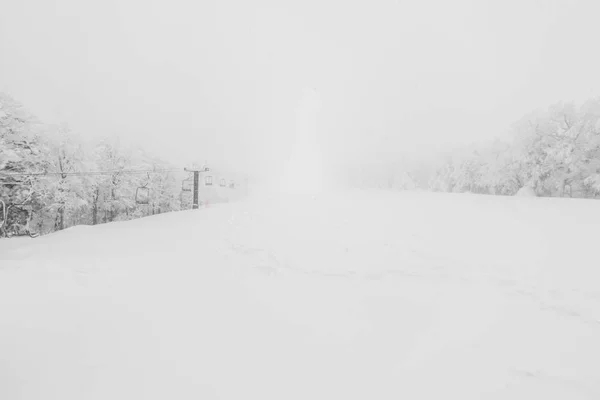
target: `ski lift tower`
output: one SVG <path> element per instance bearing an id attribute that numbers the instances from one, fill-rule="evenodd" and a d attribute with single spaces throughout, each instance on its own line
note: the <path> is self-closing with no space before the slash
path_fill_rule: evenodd
<path id="1" fill-rule="evenodd" d="M 199 178 L 200 172 L 207 172 L 211 170 L 206 163 L 202 167 L 198 168 L 185 168 L 184 170 L 187 172 L 193 172 L 194 176 L 193 185 L 193 202 L 192 209 L 199 209 Z"/>

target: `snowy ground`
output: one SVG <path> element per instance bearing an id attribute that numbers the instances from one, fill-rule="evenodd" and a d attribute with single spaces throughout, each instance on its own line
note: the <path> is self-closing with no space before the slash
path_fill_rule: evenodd
<path id="1" fill-rule="evenodd" d="M 470 195 L 364 192 L 356 191 L 312 198 L 271 197 L 96 227 L 78 227 L 38 239 L 0 240 L 0 399 L 262 399 L 600 399 L 600 264 L 597 251 L 597 234 L 600 223 L 600 201 L 493 197 Z"/>

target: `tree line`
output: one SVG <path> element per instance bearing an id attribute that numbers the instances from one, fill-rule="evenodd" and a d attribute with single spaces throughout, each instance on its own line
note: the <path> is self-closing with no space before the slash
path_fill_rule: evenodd
<path id="1" fill-rule="evenodd" d="M 182 207 L 180 179 L 173 165 L 138 148 L 129 148 L 107 140 L 83 144 L 67 127 L 44 124 L 22 105 L 6 94 L 0 92 L 0 237 L 10 234 L 11 230 L 47 233 L 82 224 L 92 225 L 178 210 Z M 401 159 L 357 166 L 348 170 L 348 182 L 353 186 L 408 190 L 417 189 L 450 192 L 466 192 L 497 195 L 514 195 L 526 188 L 536 196 L 597 198 L 600 193 L 600 98 L 594 98 L 578 106 L 573 103 L 559 103 L 525 116 L 511 127 L 509 140 L 497 140 L 484 145 L 473 145 L 458 149 L 435 162 L 417 163 Z M 139 202 L 140 192 L 144 200 Z"/>
<path id="2" fill-rule="evenodd" d="M 545 197 L 562 197 L 595 198 L 600 194 L 600 97 L 588 101 L 579 106 L 573 103 L 559 103 L 525 116 L 511 127 L 510 141 L 497 140 L 485 146 L 465 147 L 448 156 L 441 165 L 437 166 L 428 184 L 431 190 L 454 192 L 466 192 L 503 195 L 513 195 L 523 189 L 528 189 L 532 194 Z"/>
<path id="3" fill-rule="evenodd" d="M 361 163 L 348 170 L 347 180 L 350 186 L 403 190 L 417 189 L 443 192 L 472 193 L 496 195 L 514 195 L 520 192 L 527 192 L 535 196 L 552 197 L 597 198 L 600 194 L 600 98 L 594 98 L 578 106 L 574 103 L 557 103 L 545 109 L 530 113 L 509 127 L 507 138 L 503 140 L 498 139 L 482 144 L 476 144 L 462 147 L 428 160 L 412 160 L 408 157 L 398 157 L 393 160 L 381 160 L 369 164 Z"/>
<path id="4" fill-rule="evenodd" d="M 173 165 L 140 149 L 122 146 L 113 141 L 105 140 L 83 143 L 67 127 L 45 124 L 33 115 L 21 104 L 6 94 L 0 92 L 0 237 L 27 232 L 43 234 L 82 224 L 92 225 L 134 218 L 177 210 L 181 208 L 180 189 L 180 180 Z"/>

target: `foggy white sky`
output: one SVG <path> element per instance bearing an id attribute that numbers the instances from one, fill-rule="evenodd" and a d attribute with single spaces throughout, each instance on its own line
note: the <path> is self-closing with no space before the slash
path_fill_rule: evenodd
<path id="1" fill-rule="evenodd" d="M 1 0 L 0 23 L 0 90 L 9 92 L 48 122 L 66 121 L 83 136 L 120 135 L 125 141 L 144 141 L 145 147 L 175 161 L 206 159 L 253 171 L 280 168 L 292 154 L 291 146 L 297 133 L 295 110 L 305 88 L 315 88 L 321 101 L 317 134 L 322 156 L 329 160 L 370 159 L 485 139 L 505 132 L 510 124 L 528 112 L 560 100 L 581 101 L 600 94 L 600 57 L 596 46 L 600 33 L 599 1 L 515 0 L 364 1 L 338 0 L 273 1 L 153 0 Z"/>

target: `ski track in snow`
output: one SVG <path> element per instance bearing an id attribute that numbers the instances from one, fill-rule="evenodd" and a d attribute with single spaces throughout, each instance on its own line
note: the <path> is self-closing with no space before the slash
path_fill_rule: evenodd
<path id="1" fill-rule="evenodd" d="M 255 199 L 198 210 L 94 227 L 78 227 L 34 240 L 22 239 L 0 242 L 0 393 L 0 398 L 29 399 L 174 398 L 239 399 L 423 398 L 500 399 L 600 399 L 600 297 L 593 236 L 600 223 L 600 208 L 594 202 L 415 193 L 354 192 L 320 197 Z"/>
<path id="2" fill-rule="evenodd" d="M 552 311 L 562 316 L 572 317 L 593 324 L 600 324 L 600 287 L 597 291 L 589 292 L 575 288 L 543 287 L 534 279 L 524 280 L 514 276 L 514 271 L 518 268 L 526 270 L 528 266 L 518 265 L 503 265 L 492 260 L 481 259 L 474 262 L 468 259 L 443 254 L 439 248 L 440 240 L 434 237 L 427 239 L 420 235 L 409 232 L 396 233 L 384 238 L 374 245 L 366 246 L 370 252 L 383 251 L 383 265 L 389 264 L 389 260 L 403 260 L 396 268 L 383 268 L 370 260 L 368 268 L 355 267 L 351 260 L 352 254 L 363 239 L 362 235 L 356 242 L 341 244 L 338 249 L 332 248 L 329 252 L 337 252 L 333 259 L 343 267 L 332 272 L 320 264 L 318 268 L 299 267 L 297 263 L 288 260 L 295 255 L 286 255 L 283 262 L 275 250 L 268 249 L 277 246 L 272 244 L 272 238 L 267 238 L 263 243 L 248 247 L 227 239 L 232 251 L 257 259 L 254 263 L 256 268 L 269 274 L 276 274 L 286 271 L 325 277 L 375 279 L 404 278 L 409 277 L 460 281 L 491 285 L 496 289 L 502 289 L 514 294 L 525 296 L 538 303 L 541 309 Z M 574 300 L 596 303 L 589 314 L 572 306 Z M 254 221 L 258 224 L 269 224 L 264 220 L 256 221 L 261 215 L 251 215 L 245 211 L 246 220 L 237 218 L 238 223 L 237 228 L 244 222 Z M 271 226 L 269 232 L 273 231 L 280 232 L 282 226 Z M 391 244 L 397 236 L 408 240 Z M 241 236 L 250 237 L 256 236 L 247 231 Z M 408 230 L 414 229 L 417 224 L 410 224 Z M 296 241 L 299 237 L 292 237 L 289 241 Z M 246 228 L 251 231 L 252 223 Z M 360 222 L 355 226 L 361 226 Z M 319 257 L 324 253 L 320 252 Z"/>

